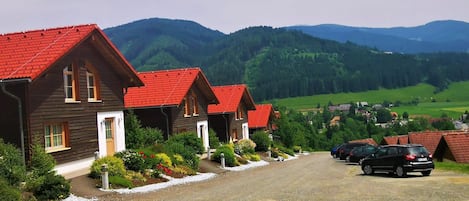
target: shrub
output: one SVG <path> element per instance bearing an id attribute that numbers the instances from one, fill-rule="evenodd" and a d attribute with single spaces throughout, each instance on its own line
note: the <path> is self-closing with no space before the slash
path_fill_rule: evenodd
<path id="1" fill-rule="evenodd" d="M 183 144 L 186 147 L 190 148 L 196 153 L 202 153 L 205 151 L 203 145 L 202 139 L 197 137 L 197 134 L 194 132 L 183 132 L 185 133 L 181 133 L 171 136 L 167 142 L 170 143 L 176 142 L 179 143 Z"/>
<path id="2" fill-rule="evenodd" d="M 272 145 L 272 142 L 267 133 L 266 133 L 262 131 L 257 131 L 250 137 L 252 141 L 256 144 L 255 151 L 268 151 L 270 146 Z"/>
<path id="3" fill-rule="evenodd" d="M 155 155 L 156 158 L 162 162 L 160 163 L 162 163 L 167 166 L 170 167 L 172 166 L 172 162 L 170 157 L 167 154 L 163 153 L 159 153 Z"/>
<path id="4" fill-rule="evenodd" d="M 237 166 L 238 164 L 236 160 L 233 147 L 232 147 L 229 145 L 222 145 L 217 149 L 213 155 L 213 160 L 219 162 L 221 162 L 221 153 L 223 153 L 225 158 L 225 164 L 230 167 Z"/>
<path id="5" fill-rule="evenodd" d="M 177 154 L 181 155 L 184 159 L 184 160 L 183 164 L 188 166 L 192 168 L 194 170 L 198 170 L 198 168 L 200 160 L 196 153 L 192 148 L 188 147 L 181 143 L 176 141 L 167 141 L 166 148 L 166 149 L 169 153 L 173 155 Z"/>
<path id="6" fill-rule="evenodd" d="M 256 154 L 245 154 L 241 156 L 243 157 L 243 158 L 250 161 L 260 161 L 260 156 Z"/>
<path id="7" fill-rule="evenodd" d="M 11 186 L 9 184 L 7 181 L 0 177 L 0 200 L 10 200 L 12 201 L 17 200 L 19 201 L 21 198 L 21 193 L 19 189 Z"/>
<path id="8" fill-rule="evenodd" d="M 101 174 L 101 167 L 103 164 L 107 164 L 107 167 L 109 176 L 121 176 L 125 175 L 125 168 L 123 160 L 119 158 L 112 156 L 107 156 L 102 158 L 101 158 L 94 161 L 90 169 L 90 177 L 94 178 L 98 178 Z"/>
<path id="9" fill-rule="evenodd" d="M 129 149 L 116 153 L 114 156 L 122 159 L 127 170 L 139 171 L 140 172 L 144 170 L 145 168 L 145 162 L 141 155 L 137 152 L 133 150 Z"/>
<path id="10" fill-rule="evenodd" d="M 294 153 L 298 153 L 302 150 L 301 146 L 293 146 L 292 149 L 294 152 Z"/>
<path id="11" fill-rule="evenodd" d="M 20 151 L 11 144 L 5 144 L 0 137 L 0 178 L 4 178 L 7 183 L 12 186 L 17 186 L 20 182 L 24 181 L 25 176 L 26 172 L 25 167 L 23 163 Z"/>
<path id="12" fill-rule="evenodd" d="M 131 181 L 121 176 L 110 176 L 109 178 L 109 182 L 112 188 L 118 188 L 122 187 L 127 188 L 133 188 L 133 185 Z"/>
<path id="13" fill-rule="evenodd" d="M 209 129 L 209 145 L 211 149 L 216 149 L 220 146 L 220 142 L 218 137 L 214 130 L 213 129 Z"/>
<path id="14" fill-rule="evenodd" d="M 44 175 L 52 171 L 56 163 L 55 159 L 49 154 L 47 154 L 42 146 L 38 144 L 34 144 L 32 147 L 32 155 L 30 163 L 30 165 L 27 169 L 29 170 L 27 171 L 32 171 L 34 175 Z"/>
<path id="15" fill-rule="evenodd" d="M 131 171 L 127 171 L 124 177 L 126 179 L 130 181 L 145 182 L 146 180 L 146 178 L 139 172 Z"/>
<path id="16" fill-rule="evenodd" d="M 244 154 L 251 153 L 255 153 L 255 149 L 256 145 L 252 140 L 248 139 L 241 139 L 243 140 L 239 140 L 235 145 L 235 149 L 241 150 L 240 151 L 242 156 L 243 153 Z"/>
<path id="17" fill-rule="evenodd" d="M 295 156 L 295 154 L 293 150 L 291 149 L 285 148 L 287 147 L 280 146 L 278 147 L 280 151 L 289 155 L 294 156 Z"/>
<path id="18" fill-rule="evenodd" d="M 126 146 L 132 149 L 136 149 L 145 147 L 150 146 L 163 141 L 163 136 L 161 131 L 157 129 L 151 128 L 142 128 L 140 120 L 136 116 L 131 109 L 126 115 L 125 120 L 125 132 Z"/>
<path id="19" fill-rule="evenodd" d="M 157 164 L 161 163 L 161 159 L 157 158 L 155 153 L 152 150 L 148 149 L 143 149 L 139 150 L 139 152 L 140 156 L 143 158 L 144 162 L 144 169 L 153 169 L 155 168 Z"/>
<path id="20" fill-rule="evenodd" d="M 183 165 L 179 165 L 177 166 L 171 168 L 171 169 L 173 172 L 182 174 L 187 175 L 195 175 L 198 173 L 189 167 Z"/>
<path id="21" fill-rule="evenodd" d="M 237 156 L 235 157 L 237 162 L 240 164 L 248 164 L 248 160 L 242 157 L 239 157 Z"/>
<path id="22" fill-rule="evenodd" d="M 35 191 L 33 192 L 35 197 L 39 200 L 61 200 L 67 198 L 70 194 L 70 183 L 64 177 L 60 175 L 56 175 L 55 173 L 50 173 L 44 177 L 48 178 L 46 179 L 45 179 L 43 184 Z"/>
<path id="23" fill-rule="evenodd" d="M 184 163 L 184 158 L 179 154 L 173 154 L 171 157 L 172 163 L 175 165 L 179 165 Z"/>

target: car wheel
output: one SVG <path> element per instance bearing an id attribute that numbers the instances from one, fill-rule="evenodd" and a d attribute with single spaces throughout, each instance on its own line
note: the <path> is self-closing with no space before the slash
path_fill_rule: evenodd
<path id="1" fill-rule="evenodd" d="M 431 174 L 431 170 L 427 170 L 429 171 L 423 171 L 422 174 L 424 176 L 429 176 Z"/>
<path id="2" fill-rule="evenodd" d="M 373 174 L 374 171 L 373 170 L 371 166 L 370 165 L 366 165 L 363 167 L 363 171 L 365 175 L 369 175 Z"/>
<path id="3" fill-rule="evenodd" d="M 407 174 L 403 167 L 401 166 L 397 166 L 395 169 L 396 176 L 399 177 L 406 177 L 407 175 Z"/>

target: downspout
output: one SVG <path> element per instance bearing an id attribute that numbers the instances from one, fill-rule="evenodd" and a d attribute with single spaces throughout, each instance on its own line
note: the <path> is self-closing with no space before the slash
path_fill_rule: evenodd
<path id="1" fill-rule="evenodd" d="M 229 142 L 229 133 L 228 124 L 228 120 L 225 115 L 226 114 L 222 114 L 222 116 L 225 120 L 225 126 L 226 134 L 225 132 L 227 142 Z"/>
<path id="2" fill-rule="evenodd" d="M 166 121 L 166 129 L 167 139 L 169 139 L 169 119 L 168 115 L 164 112 L 164 108 L 162 107 L 160 108 L 162 113 L 165 117 Z"/>
<path id="3" fill-rule="evenodd" d="M 26 164 L 24 138 L 24 134 L 22 108 L 22 103 L 20 98 L 11 93 L 6 90 L 3 80 L 0 80 L 1 90 L 2 88 L 3 93 L 4 93 L 14 99 L 18 102 L 18 107 L 19 125 L 21 141 L 21 148 L 22 160 L 24 166 Z"/>

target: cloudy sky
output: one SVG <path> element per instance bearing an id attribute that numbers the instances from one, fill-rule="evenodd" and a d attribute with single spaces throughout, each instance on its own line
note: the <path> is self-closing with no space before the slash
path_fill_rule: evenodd
<path id="1" fill-rule="evenodd" d="M 195 21 L 209 28 L 229 33 L 251 26 L 263 25 L 277 27 L 293 25 L 313 25 L 330 23 L 354 26 L 373 27 L 416 26 L 436 20 L 442 20 L 451 19 L 469 22 L 469 0 L 186 0 L 48 0 L 2 0 L 0 8 L 0 33 L 5 33 L 72 25 L 95 23 L 104 29 L 142 19 L 157 17 L 161 18 L 180 19 Z"/>

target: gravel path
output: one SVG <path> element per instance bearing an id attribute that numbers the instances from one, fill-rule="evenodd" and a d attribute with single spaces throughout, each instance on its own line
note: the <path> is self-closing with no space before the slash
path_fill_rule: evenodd
<path id="1" fill-rule="evenodd" d="M 98 196 L 98 200 L 232 200 L 257 200 L 261 201 L 282 200 L 439 200 L 469 200 L 469 175 L 436 170 L 428 177 L 422 177 L 420 173 L 411 173 L 408 178 L 395 178 L 382 174 L 370 176 L 363 176 L 359 166 L 345 163 L 331 158 L 328 152 L 319 152 L 305 156 L 301 156 L 296 160 L 281 162 L 273 162 L 269 165 L 238 172 L 224 172 L 209 180 L 167 188 L 152 192 L 131 194 L 120 194 L 116 193 Z"/>

